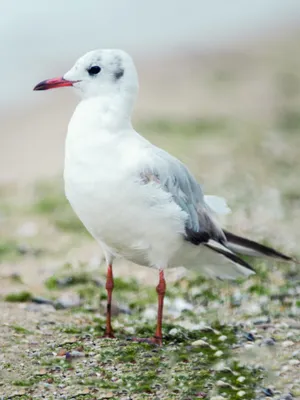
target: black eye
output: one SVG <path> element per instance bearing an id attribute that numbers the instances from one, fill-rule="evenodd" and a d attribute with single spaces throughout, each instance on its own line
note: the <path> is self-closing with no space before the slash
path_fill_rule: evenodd
<path id="1" fill-rule="evenodd" d="M 93 66 L 88 69 L 87 70 L 89 74 L 89 75 L 94 76 L 92 75 L 97 75 L 101 70 L 102 69 L 98 66 Z"/>

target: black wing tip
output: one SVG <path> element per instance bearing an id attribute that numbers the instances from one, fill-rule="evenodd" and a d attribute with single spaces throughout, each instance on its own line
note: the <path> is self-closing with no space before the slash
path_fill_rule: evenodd
<path id="1" fill-rule="evenodd" d="M 247 269 L 252 271 L 252 272 L 256 273 L 255 269 L 249 264 L 244 260 L 238 256 L 234 253 L 228 250 L 227 252 L 224 248 L 224 251 L 223 249 L 214 247 L 208 244 L 205 244 L 205 246 L 218 253 L 223 255 L 230 260 L 235 263 Z"/>
<path id="2" fill-rule="evenodd" d="M 225 230 L 222 231 L 225 235 L 228 242 L 233 244 L 240 245 L 258 252 L 265 256 L 280 259 L 286 261 L 293 262 L 299 264 L 299 261 L 295 258 L 284 254 L 268 246 L 261 244 L 250 239 L 245 238 L 237 235 Z"/>
<path id="3" fill-rule="evenodd" d="M 205 231 L 195 231 L 192 229 L 186 227 L 185 232 L 185 240 L 195 245 L 199 245 L 202 243 L 206 243 L 209 241 L 210 237 L 209 233 Z"/>

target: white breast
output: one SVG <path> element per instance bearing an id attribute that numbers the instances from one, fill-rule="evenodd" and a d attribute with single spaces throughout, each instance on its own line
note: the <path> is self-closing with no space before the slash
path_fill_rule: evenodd
<path id="1" fill-rule="evenodd" d="M 137 263 L 151 266 L 156 265 L 164 266 L 181 245 L 186 215 L 171 199 L 169 194 L 164 191 L 155 184 L 142 185 L 139 181 L 139 165 L 147 155 L 147 149 L 146 142 L 137 138 L 133 132 L 125 132 L 121 141 L 119 137 L 104 132 L 95 134 L 89 133 L 89 137 L 74 134 L 69 132 L 66 143 L 65 170 L 64 174 L 66 195 L 76 213 L 88 230 L 100 243 L 104 243 L 112 253 L 120 255 Z"/>

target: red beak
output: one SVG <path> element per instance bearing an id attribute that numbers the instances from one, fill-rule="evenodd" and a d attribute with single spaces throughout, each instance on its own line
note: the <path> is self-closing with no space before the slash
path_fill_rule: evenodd
<path id="1" fill-rule="evenodd" d="M 41 90 L 45 90 L 62 87 L 71 86 L 75 83 L 74 81 L 70 81 L 66 80 L 62 77 L 57 77 L 59 78 L 56 78 L 45 80 L 39 83 L 35 86 L 33 90 L 36 91 Z"/>

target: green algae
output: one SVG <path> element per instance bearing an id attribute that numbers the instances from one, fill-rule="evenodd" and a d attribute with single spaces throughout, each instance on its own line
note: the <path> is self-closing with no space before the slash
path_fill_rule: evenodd
<path id="1" fill-rule="evenodd" d="M 10 328 L 13 329 L 16 333 L 23 334 L 32 334 L 32 332 L 21 326 L 17 325 L 10 325 Z"/>
<path id="2" fill-rule="evenodd" d="M 32 297 L 32 295 L 30 292 L 26 291 L 20 291 L 22 292 L 11 293 L 6 295 L 4 299 L 5 301 L 10 302 L 26 302 L 31 301 Z"/>

